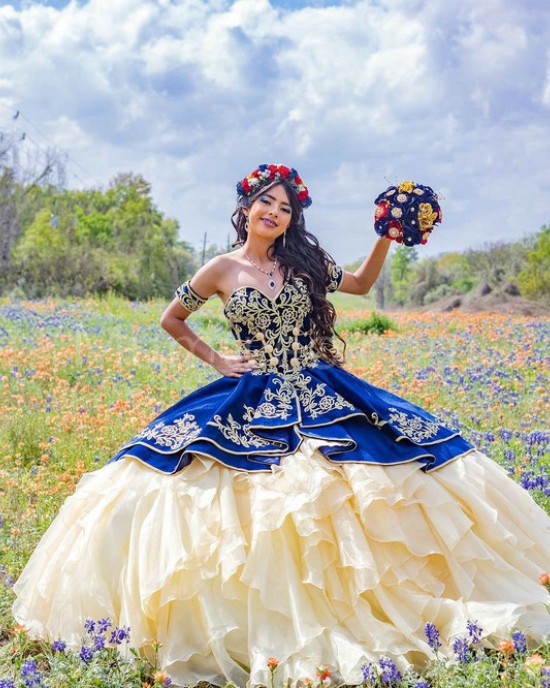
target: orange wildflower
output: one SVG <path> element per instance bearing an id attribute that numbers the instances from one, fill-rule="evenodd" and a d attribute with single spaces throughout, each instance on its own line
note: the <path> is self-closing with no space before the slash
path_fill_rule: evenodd
<path id="1" fill-rule="evenodd" d="M 317 669 L 317 676 L 319 677 L 321 681 L 323 681 L 328 678 L 330 678 L 331 674 L 330 670 L 325 666 L 322 666 Z"/>
<path id="2" fill-rule="evenodd" d="M 499 653 L 510 655 L 514 653 L 515 649 L 514 644 L 512 640 L 501 640 L 498 644 L 497 648 Z"/>
<path id="3" fill-rule="evenodd" d="M 269 657 L 266 662 L 267 666 L 268 667 L 270 671 L 274 671 L 278 666 L 279 665 L 279 661 L 278 659 L 273 657 Z"/>

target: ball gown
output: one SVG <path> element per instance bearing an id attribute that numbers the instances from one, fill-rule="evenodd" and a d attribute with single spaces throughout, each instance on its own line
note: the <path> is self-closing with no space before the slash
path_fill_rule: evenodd
<path id="1" fill-rule="evenodd" d="M 305 282 L 295 278 L 272 297 L 253 287 L 236 288 L 223 308 L 239 346 L 256 354 L 257 368 L 239 378 L 223 377 L 176 402 L 127 443 L 106 466 L 84 476 L 40 542 L 16 584 L 15 618 L 33 635 L 80 644 L 84 619 L 106 617 L 131 628 L 131 644 L 146 651 L 155 640 L 161 643 L 160 662 L 179 686 L 205 680 L 221 686 L 230 680 L 238 686 L 269 684 L 268 656 L 279 658 L 278 680 L 292 683 L 315 674 L 316 666 L 328 665 L 335 680 L 358 685 L 363 663 L 390 656 L 402 670 L 434 656 L 423 631 L 428 621 L 438 626 L 445 652 L 451 653 L 453 638 L 464 633 L 468 619 L 482 626 L 486 643 L 495 643 L 517 627 L 535 644 L 550 634 L 549 595 L 537 578 L 550 567 L 550 519 L 506 472 L 425 410 L 321 360 L 312 340 L 311 302 Z M 189 312 L 205 302 L 187 282 L 176 293 Z M 337 289 L 342 270 L 332 265 L 327 290 Z"/>

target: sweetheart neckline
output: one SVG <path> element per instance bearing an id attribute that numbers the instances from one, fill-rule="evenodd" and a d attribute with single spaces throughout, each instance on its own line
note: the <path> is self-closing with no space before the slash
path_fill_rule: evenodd
<path id="1" fill-rule="evenodd" d="M 223 305 L 224 313 L 229 303 L 235 294 L 240 291 L 247 289 L 259 292 L 259 293 L 267 298 L 271 302 L 273 302 L 280 296 L 287 286 L 293 283 L 291 282 L 285 282 L 283 285 L 275 295 L 271 296 L 267 294 L 261 289 L 257 287 L 248 285 L 243 285 L 237 288 L 232 291 Z"/>

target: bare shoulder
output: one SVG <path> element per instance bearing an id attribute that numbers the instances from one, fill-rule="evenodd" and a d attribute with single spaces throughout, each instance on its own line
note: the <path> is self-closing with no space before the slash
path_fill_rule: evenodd
<path id="1" fill-rule="evenodd" d="M 200 268 L 191 279 L 192 286 L 195 291 L 206 299 L 216 293 L 220 294 L 224 292 L 228 281 L 231 281 L 233 273 L 237 272 L 240 261 L 234 253 L 228 253 L 219 255 L 213 258 Z"/>

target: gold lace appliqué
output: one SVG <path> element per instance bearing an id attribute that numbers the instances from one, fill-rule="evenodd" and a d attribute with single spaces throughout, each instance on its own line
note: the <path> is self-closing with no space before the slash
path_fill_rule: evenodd
<path id="1" fill-rule="evenodd" d="M 194 312 L 204 305 L 208 299 L 200 296 L 191 286 L 189 281 L 184 283 L 176 290 L 175 295 L 183 307 L 190 312 Z"/>
<path id="2" fill-rule="evenodd" d="M 260 448 L 274 443 L 255 434 L 250 427 L 250 423 L 254 417 L 255 409 L 249 406 L 244 406 L 243 422 L 239 422 L 233 418 L 232 414 L 228 414 L 224 421 L 220 415 L 216 414 L 207 424 L 217 428 L 225 438 L 236 444 L 246 448 Z"/>
<path id="3" fill-rule="evenodd" d="M 168 447 L 175 452 L 187 443 L 199 436 L 201 429 L 195 420 L 195 415 L 186 412 L 181 418 L 177 418 L 171 423 L 167 425 L 163 422 L 161 422 L 152 427 L 145 429 L 133 438 L 132 442 L 136 443 L 142 440 L 154 441 L 158 445 L 162 447 Z"/>
<path id="4" fill-rule="evenodd" d="M 330 262 L 328 270 L 327 292 L 333 292 L 337 291 L 341 284 L 343 277 L 343 269 L 335 264 Z"/>
<path id="5" fill-rule="evenodd" d="M 286 283 L 278 294 L 272 298 L 253 287 L 244 287 L 236 290 L 227 301 L 225 311 L 235 337 L 244 351 L 254 353 L 256 360 L 255 374 L 291 372 L 315 365 L 319 357 L 315 349 L 312 337 L 313 329 L 310 317 L 311 302 L 307 286 L 302 280 L 297 278 L 292 282 Z"/>
<path id="6" fill-rule="evenodd" d="M 429 420 L 417 415 L 408 414 L 393 407 L 389 407 L 390 414 L 389 418 L 389 422 L 397 428 L 401 432 L 403 436 L 415 442 L 420 442 L 435 437 L 438 433 L 441 427 L 439 423 L 435 421 Z"/>

